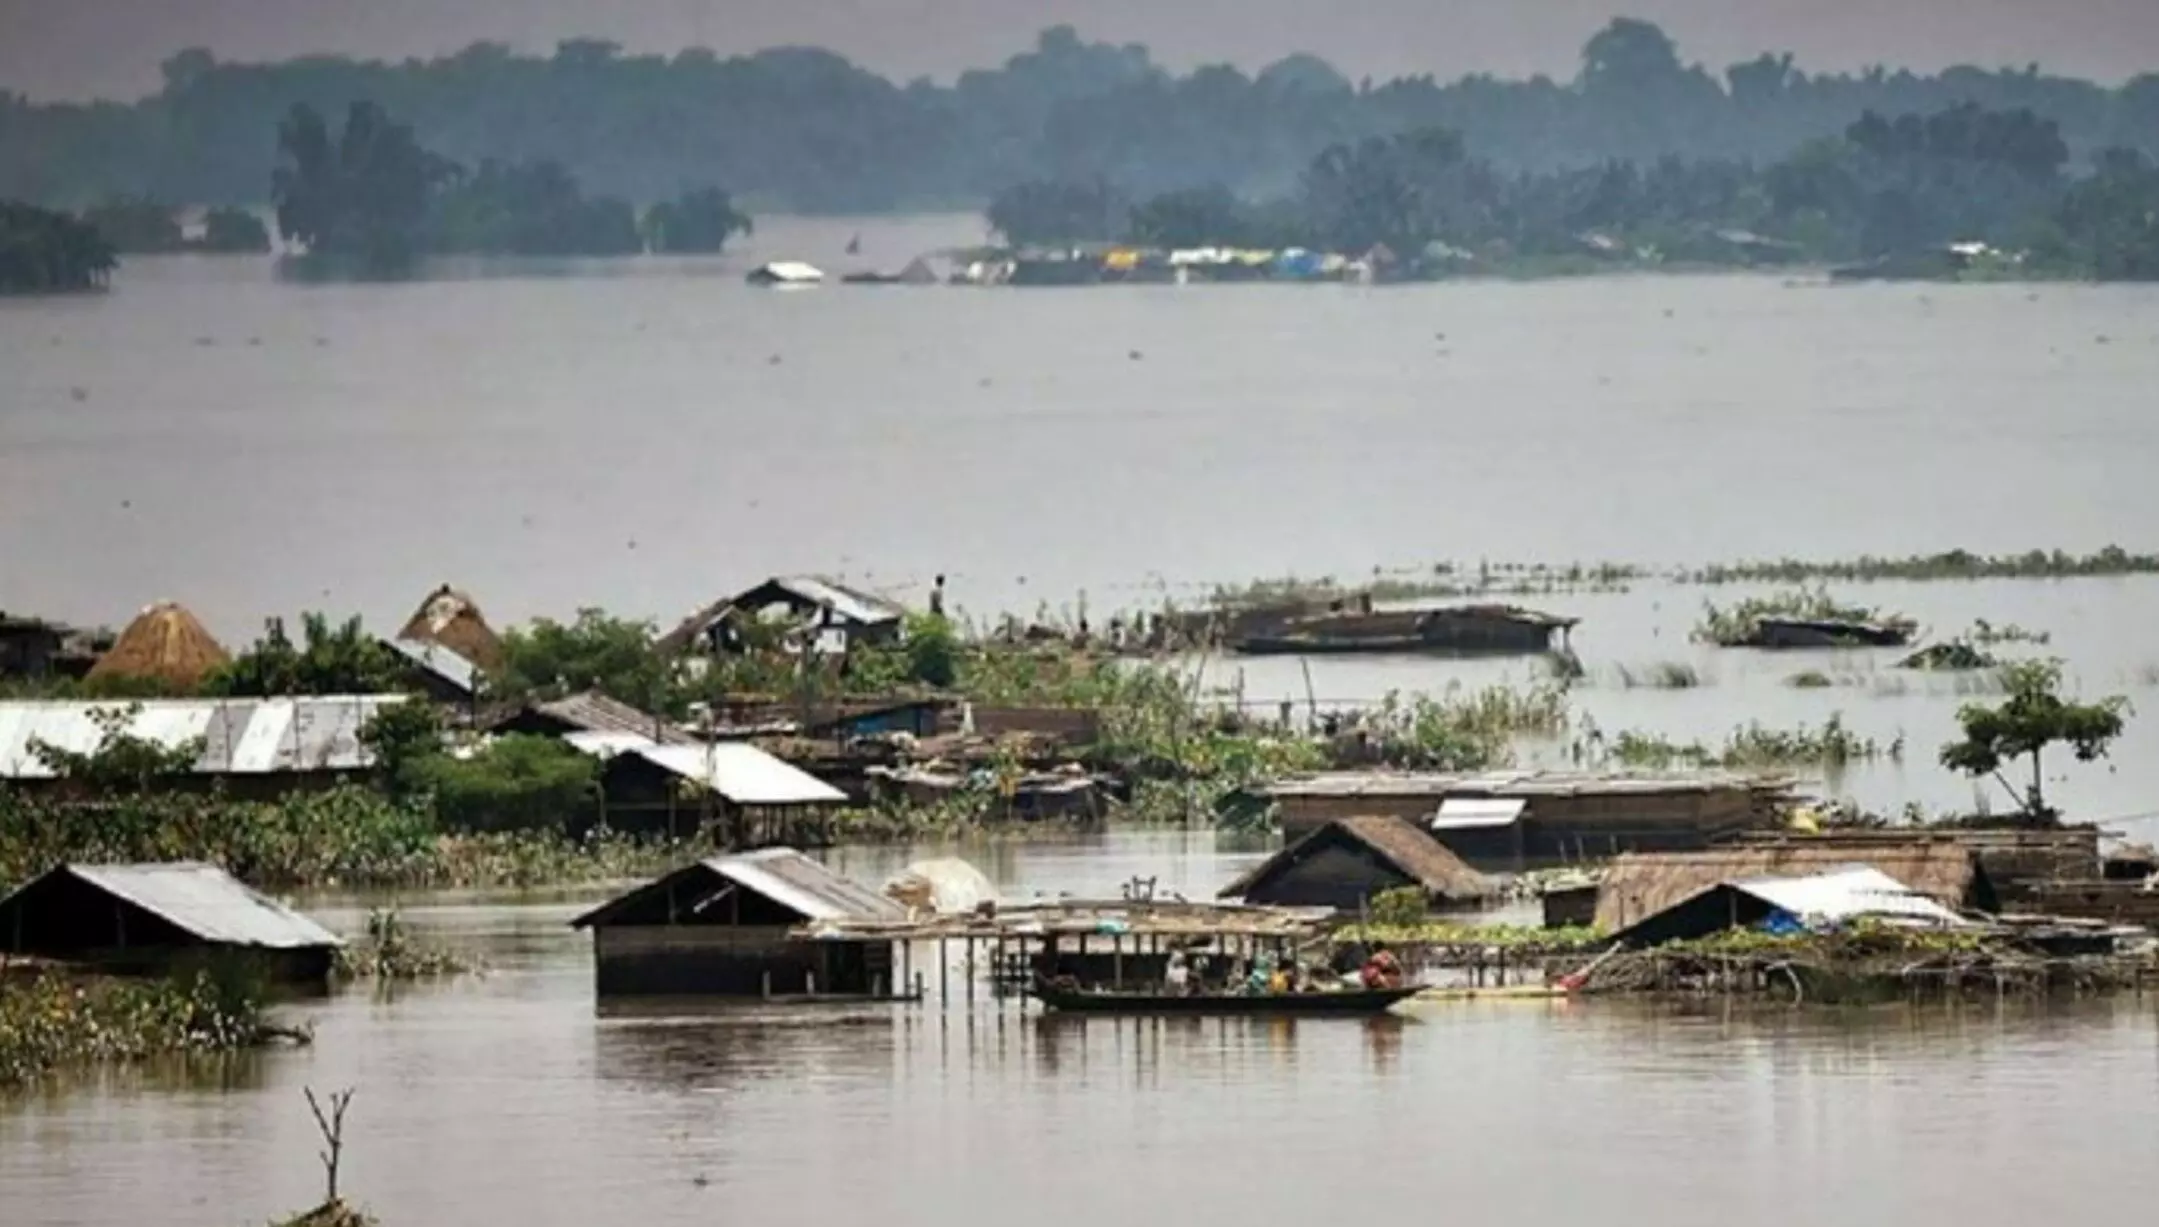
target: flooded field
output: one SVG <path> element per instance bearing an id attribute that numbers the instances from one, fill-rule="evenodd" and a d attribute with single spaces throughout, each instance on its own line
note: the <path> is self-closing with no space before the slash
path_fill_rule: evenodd
<path id="1" fill-rule="evenodd" d="M 1298 1222 L 1339 1213 L 1344 1201 L 1481 1222 L 1569 1224 L 1589 1209 L 1625 1225 L 1927 1221 L 2087 1221 L 2159 1194 L 2148 1123 L 2159 1082 L 2159 1022 L 2148 999 L 2071 1008 L 1837 1012 L 1524 1002 L 1429 1006 L 1384 1021 L 1059 1021 L 1009 1012 L 882 1008 L 853 1013 L 594 1008 L 588 940 L 564 927 L 576 903 L 516 905 L 447 899 L 407 902 L 415 928 L 488 958 L 491 974 L 377 997 L 364 991 L 294 1010 L 318 1025 L 313 1049 L 267 1053 L 209 1070 L 121 1075 L 0 1107 L 0 1222 L 27 1227 L 135 1222 L 207 1227 L 261 1222 L 319 1196 L 314 1134 L 300 1088 L 358 1087 L 348 1130 L 347 1189 L 392 1224 L 827 1223 L 864 1219 L 923 1227 L 1026 1220 L 1051 1226 L 1160 1221 L 1172 1206 L 1240 1222 Z M 1005 882 L 1099 894 L 1139 871 L 1195 893 L 1227 879 L 1254 854 L 1213 851 L 1209 836 L 1118 835 L 1101 844 L 966 851 Z M 891 849 L 848 856 L 849 869 L 874 881 L 906 859 Z M 347 931 L 365 912 L 352 901 L 316 910 Z M 1974 1172 L 2045 1172 L 2036 1179 L 1972 1179 Z"/>

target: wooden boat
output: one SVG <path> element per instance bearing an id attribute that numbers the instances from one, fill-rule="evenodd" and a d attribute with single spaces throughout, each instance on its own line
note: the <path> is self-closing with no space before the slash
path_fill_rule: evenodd
<path id="1" fill-rule="evenodd" d="M 1048 1009 L 1067 1013 L 1132 1015 L 1285 1016 L 1369 1015 L 1382 1013 L 1421 991 L 1416 987 L 1251 995 L 1207 994 L 1181 996 L 1155 992 L 1101 991 L 1055 987 L 1038 983 L 1028 991 Z"/>

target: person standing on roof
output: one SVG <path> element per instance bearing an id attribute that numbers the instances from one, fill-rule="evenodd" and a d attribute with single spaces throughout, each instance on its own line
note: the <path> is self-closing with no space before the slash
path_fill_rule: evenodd
<path id="1" fill-rule="evenodd" d="M 933 588 L 929 598 L 929 611 L 932 616 L 940 618 L 945 617 L 945 576 L 939 573 L 935 578 Z"/>

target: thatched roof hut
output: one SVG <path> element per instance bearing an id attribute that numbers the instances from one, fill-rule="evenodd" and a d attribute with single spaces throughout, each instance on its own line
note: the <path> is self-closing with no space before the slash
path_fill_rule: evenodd
<path id="1" fill-rule="evenodd" d="M 1597 926 L 1614 933 L 1684 900 L 1728 882 L 1755 878 L 1809 876 L 1852 866 L 1871 867 L 1950 909 L 1998 911 L 1996 892 L 1974 851 L 1952 840 L 1915 836 L 1912 840 L 1869 842 L 1866 846 L 1801 840 L 1726 847 L 1694 852 L 1624 854 L 1612 861 L 1600 885 L 1595 916 Z"/>
<path id="2" fill-rule="evenodd" d="M 1326 907 L 1351 911 L 1382 892 L 1407 887 L 1419 887 L 1434 906 L 1477 904 L 1495 893 L 1494 881 L 1466 865 L 1454 853 L 1411 822 L 1392 815 L 1364 815 L 1335 820 L 1301 838 L 1222 889 L 1218 896 L 1260 905 Z"/>
<path id="3" fill-rule="evenodd" d="M 428 595 L 398 634 L 398 638 L 406 641 L 437 644 L 485 671 L 499 670 L 503 660 L 503 645 L 498 634 L 488 623 L 470 595 L 444 583 Z"/>
<path id="4" fill-rule="evenodd" d="M 193 614 L 175 602 L 162 601 L 145 608 L 89 670 L 88 679 L 125 678 L 156 680 L 177 690 L 194 690 L 212 672 L 230 663 L 231 657 Z"/>

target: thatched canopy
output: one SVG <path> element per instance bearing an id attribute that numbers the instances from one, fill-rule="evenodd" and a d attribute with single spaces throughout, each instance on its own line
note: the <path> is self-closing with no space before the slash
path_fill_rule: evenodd
<path id="1" fill-rule="evenodd" d="M 89 670 L 88 677 L 152 679 L 178 690 L 194 690 L 212 672 L 230 663 L 231 657 L 192 613 L 176 603 L 165 600 L 145 608 Z"/>
<path id="2" fill-rule="evenodd" d="M 1901 842 L 1795 838 L 1785 842 L 1739 845 L 1694 852 L 1623 854 L 1612 862 L 1600 885 L 1595 917 L 1597 925 L 1612 933 L 1725 882 L 1754 878 L 1808 876 L 1856 865 L 1871 867 L 1951 909 L 1998 910 L 1994 889 L 1974 852 L 1952 839 L 1917 837 Z"/>
<path id="3" fill-rule="evenodd" d="M 444 583 L 426 597 L 397 636 L 403 640 L 437 644 L 485 671 L 499 671 L 504 658 L 501 638 L 489 625 L 470 595 Z"/>

